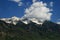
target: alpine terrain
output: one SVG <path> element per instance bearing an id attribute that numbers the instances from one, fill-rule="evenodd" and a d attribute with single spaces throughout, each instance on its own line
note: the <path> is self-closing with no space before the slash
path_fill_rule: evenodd
<path id="1" fill-rule="evenodd" d="M 38 20 L 36 19 L 38 18 L 29 19 L 29 20 L 26 18 L 22 19 L 24 18 L 20 18 L 13 16 L 15 17 L 9 18 L 1 18 L 0 21 L 0 40 L 60 40 L 60 25 L 50 21 L 47 21 L 47 20 L 43 22 Z"/>

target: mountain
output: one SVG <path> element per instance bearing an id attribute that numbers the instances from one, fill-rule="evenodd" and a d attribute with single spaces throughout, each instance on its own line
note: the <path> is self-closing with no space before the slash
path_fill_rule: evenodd
<path id="1" fill-rule="evenodd" d="M 32 20 L 24 19 L 24 20 L 20 18 L 14 17 L 12 18 L 4 18 L 4 20 L 0 19 L 0 40 L 60 40 L 60 25 L 52 22 L 50 21 L 44 21 L 43 23 L 39 21 L 36 20 L 38 19 L 32 19 L 34 20 L 30 19 Z M 14 21 L 16 24 L 13 24 Z M 8 23 L 8 21 L 10 22 L 12 23 Z M 13 18 L 14 18 L 14 19 L 13 20 Z M 8 19 L 10 20 L 7 20 Z M 18 20 L 17 21 L 17 19 L 18 19 Z M 26 23 L 27 23 L 27 24 L 26 25 Z M 39 23 L 40 23 L 40 24 L 39 25 Z"/>
<path id="2" fill-rule="evenodd" d="M 16 25 L 17 23 L 20 19 L 20 18 L 14 16 L 11 18 L 1 18 L 0 20 L 2 20 L 6 22 L 6 23 L 10 23 Z"/>

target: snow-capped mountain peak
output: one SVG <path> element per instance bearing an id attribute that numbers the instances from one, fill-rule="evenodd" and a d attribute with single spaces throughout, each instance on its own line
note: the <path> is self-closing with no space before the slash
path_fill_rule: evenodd
<path id="1" fill-rule="evenodd" d="M 60 24 L 60 22 L 57 22 L 57 24 Z"/>
<path id="2" fill-rule="evenodd" d="M 18 21 L 21 19 L 15 16 L 14 16 L 11 18 L 14 22 L 15 20 Z"/>
<path id="3" fill-rule="evenodd" d="M 29 21 L 31 21 L 37 24 L 41 24 L 42 25 L 44 23 L 35 18 L 29 19 L 25 18 L 24 20 L 23 18 L 23 23 L 27 24 L 31 22 Z"/>
<path id="4" fill-rule="evenodd" d="M 34 22 L 34 23 L 42 25 L 44 23 L 40 21 L 35 18 L 29 19 L 25 18 L 21 19 L 23 18 L 19 18 L 15 16 L 14 16 L 10 18 L 1 18 L 0 20 L 2 20 L 6 22 L 7 23 L 11 23 L 15 25 L 19 22 L 17 21 L 21 21 L 26 24 L 30 23 L 30 21 Z"/>
<path id="5" fill-rule="evenodd" d="M 7 23 L 11 23 L 15 25 L 17 24 L 17 22 L 21 19 L 15 16 L 11 17 L 13 18 L 1 18 L 0 20 L 2 20 L 6 22 Z"/>
<path id="6" fill-rule="evenodd" d="M 43 22 L 40 21 L 35 18 L 29 20 L 31 20 L 31 21 L 37 24 L 41 24 L 42 26 Z"/>

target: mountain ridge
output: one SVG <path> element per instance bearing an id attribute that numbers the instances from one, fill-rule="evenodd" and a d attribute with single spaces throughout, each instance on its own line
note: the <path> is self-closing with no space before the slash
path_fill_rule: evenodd
<path id="1" fill-rule="evenodd" d="M 37 24 L 41 24 L 42 26 L 43 22 L 40 21 L 39 23 L 39 20 L 35 19 L 36 18 L 31 19 L 27 19 L 23 18 L 24 19 L 20 18 L 19 18 L 15 16 L 11 17 L 13 18 L 1 18 L 0 20 L 2 20 L 6 22 L 7 23 L 14 23 L 12 24 L 16 25 L 18 21 L 21 21 L 26 24 L 29 24 L 30 20 L 31 21 Z"/>
<path id="2" fill-rule="evenodd" d="M 26 24 L 19 20 L 15 26 L 13 23 L 6 23 L 5 21 L 1 20 L 0 21 L 0 40 L 60 40 L 60 25 L 52 22 L 50 21 L 44 21 L 44 23 L 42 25 L 38 24 L 35 23 L 31 21 L 27 24 Z"/>

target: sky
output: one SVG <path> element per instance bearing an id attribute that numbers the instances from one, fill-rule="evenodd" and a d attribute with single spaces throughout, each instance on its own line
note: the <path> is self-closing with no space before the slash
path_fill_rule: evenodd
<path id="1" fill-rule="evenodd" d="M 0 0 L 0 18 L 7 18 L 15 16 L 19 17 L 23 17 L 25 14 L 26 13 L 28 12 L 25 12 L 27 8 L 29 11 L 28 7 L 29 9 L 30 7 L 34 2 L 31 0 L 16 0 L 18 1 L 14 0 Z M 43 1 L 45 3 L 47 3 L 47 8 L 49 8 L 53 10 L 52 12 L 51 10 L 52 15 L 51 16 L 51 21 L 55 22 L 60 21 L 60 0 L 37 0 L 38 2 Z M 50 16 L 49 15 L 49 17 L 50 17 Z"/>

